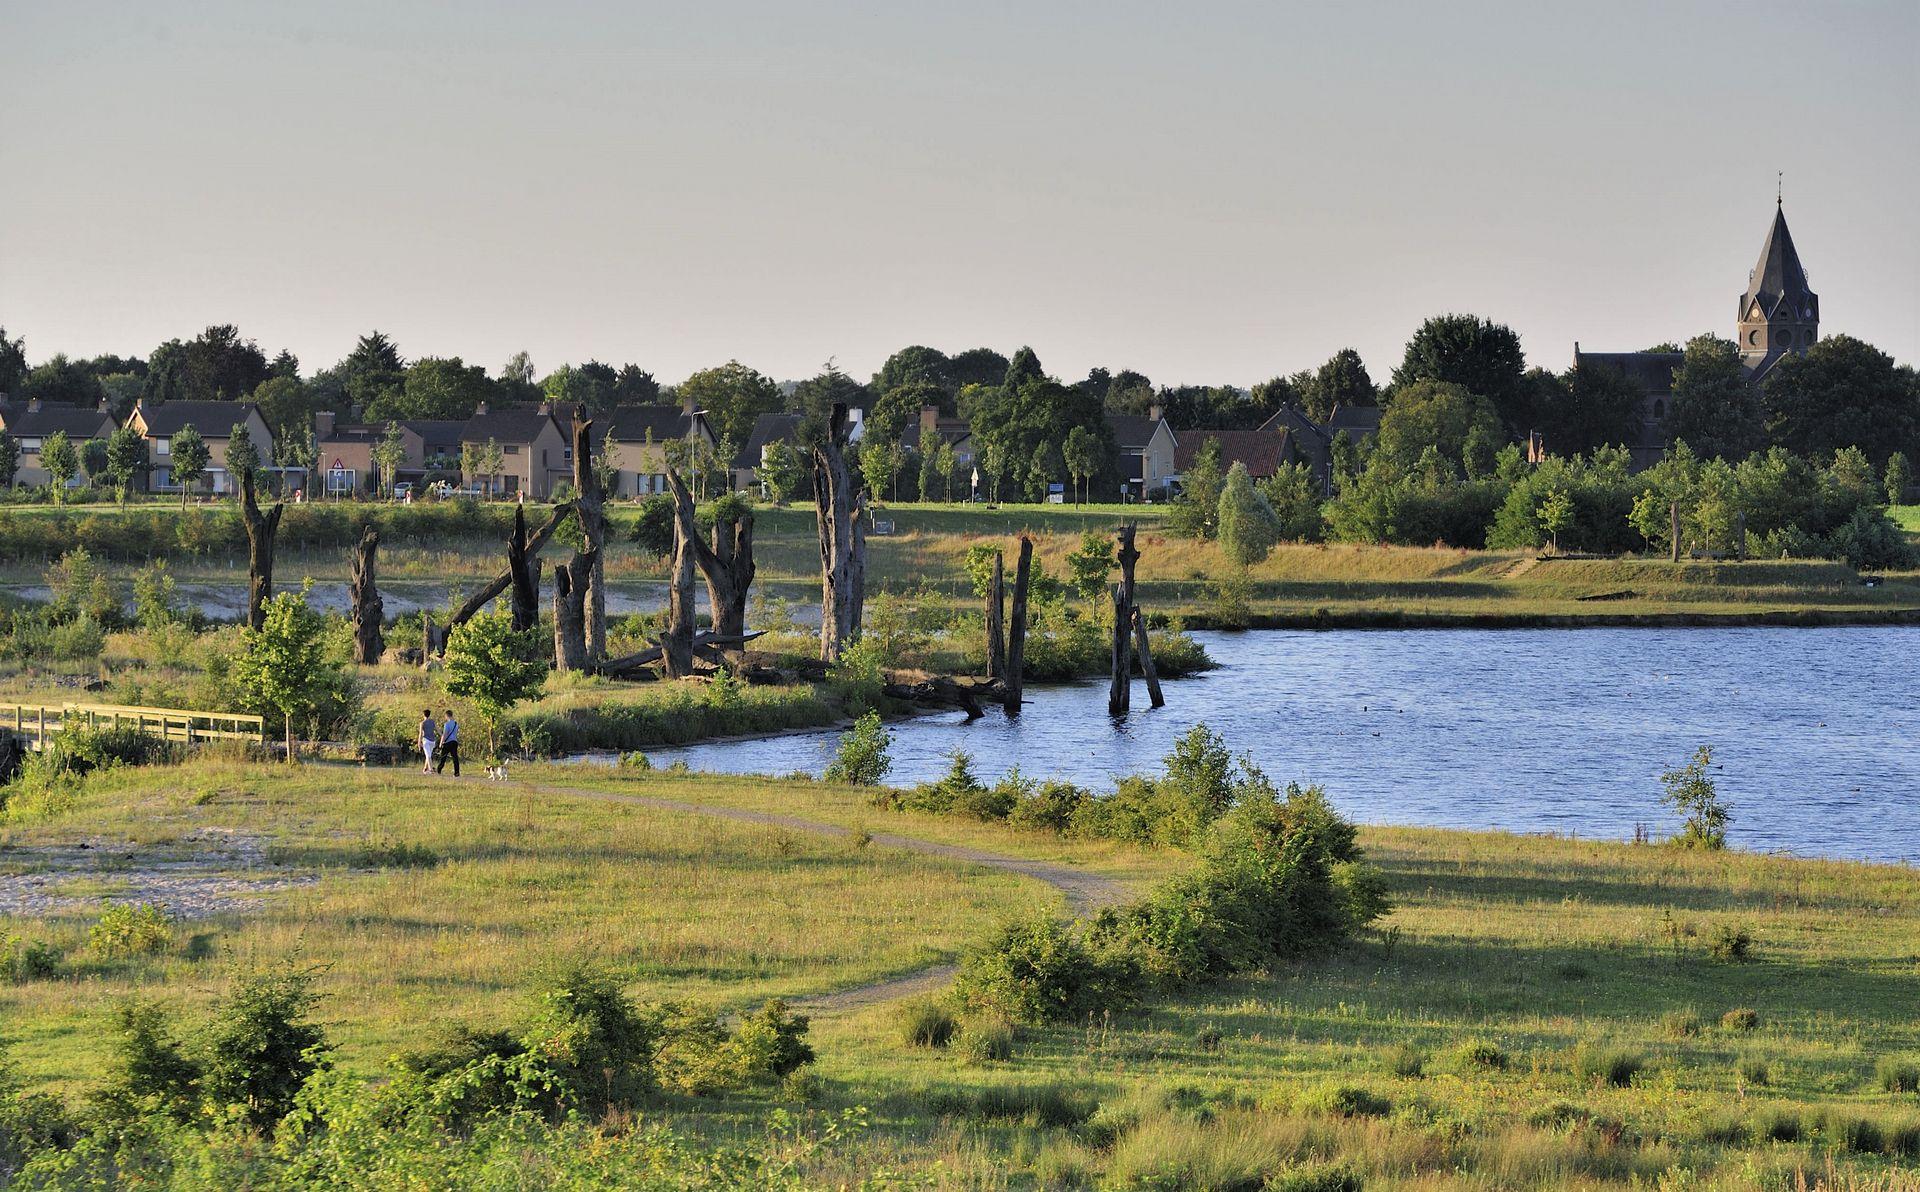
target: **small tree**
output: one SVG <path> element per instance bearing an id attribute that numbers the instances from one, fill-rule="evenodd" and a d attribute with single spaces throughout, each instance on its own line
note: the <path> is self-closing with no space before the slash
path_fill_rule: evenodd
<path id="1" fill-rule="evenodd" d="M 859 717 L 853 728 L 842 736 L 835 760 L 829 765 L 824 774 L 825 780 L 865 786 L 877 786 L 891 769 L 890 745 L 891 735 L 884 727 L 877 711 L 869 710 Z"/>
<path id="2" fill-rule="evenodd" d="M 1098 472 L 1101 460 L 1101 445 L 1098 437 L 1084 426 L 1075 426 L 1066 435 L 1062 447 L 1064 461 L 1076 487 L 1076 505 L 1085 500 L 1091 479 Z"/>
<path id="3" fill-rule="evenodd" d="M 869 441 L 861 444 L 859 464 L 868 491 L 877 497 L 889 491 L 896 462 L 896 446 L 889 442 Z"/>
<path id="4" fill-rule="evenodd" d="M 484 446 L 476 442 L 469 441 L 461 443 L 460 454 L 460 469 L 464 482 L 471 487 L 478 487 L 483 464 Z"/>
<path id="5" fill-rule="evenodd" d="M 186 507 L 189 490 L 204 478 L 210 459 L 210 451 L 204 439 L 195 428 L 186 425 L 173 438 L 171 444 L 171 466 L 174 480 L 180 485 L 182 509 Z"/>
<path id="6" fill-rule="evenodd" d="M 488 488 L 490 495 L 497 495 L 500 487 L 499 479 L 504 470 L 504 450 L 495 439 L 489 438 L 482 453 L 483 470 L 488 479 Z"/>
<path id="7" fill-rule="evenodd" d="M 1572 499 L 1564 489 L 1555 488 L 1543 495 L 1536 509 L 1536 517 L 1543 530 L 1548 534 L 1552 548 L 1556 553 L 1559 548 L 1558 538 L 1559 532 L 1571 525 L 1574 509 Z"/>
<path id="8" fill-rule="evenodd" d="M 11 435 L 0 431 L 0 488 L 12 488 L 19 467 L 20 455 L 19 441 Z"/>
<path id="9" fill-rule="evenodd" d="M 1913 482 L 1913 471 L 1907 456 L 1902 452 L 1895 451 L 1888 459 L 1885 470 L 1885 485 L 1888 503 L 1895 505 L 1903 503 L 1906 491 Z"/>
<path id="10" fill-rule="evenodd" d="M 1683 847 L 1716 850 L 1725 848 L 1726 829 L 1731 820 L 1730 809 L 1719 797 L 1709 771 L 1712 759 L 1711 747 L 1701 745 L 1690 762 L 1680 768 L 1662 772 L 1663 801 L 1686 817 L 1682 832 L 1673 842 Z"/>
<path id="11" fill-rule="evenodd" d="M 549 668 L 539 655 L 529 632 L 514 632 L 509 611 L 498 609 L 476 615 L 452 631 L 445 652 L 445 686 L 450 695 L 471 701 L 487 729 L 489 754 L 497 752 L 497 727 L 504 716 L 516 703 L 539 695 Z"/>
<path id="12" fill-rule="evenodd" d="M 78 452 L 64 431 L 57 431 L 43 439 L 40 453 L 41 467 L 47 472 L 56 503 L 63 503 L 66 489 L 79 467 Z"/>
<path id="13" fill-rule="evenodd" d="M 1115 540 L 1104 532 L 1084 530 L 1080 547 L 1067 556 L 1071 587 L 1084 598 L 1092 599 L 1100 596 L 1115 565 Z"/>
<path id="14" fill-rule="evenodd" d="M 783 440 L 777 440 L 765 446 L 761 464 L 756 470 L 756 475 L 770 500 L 777 504 L 786 504 L 798 489 L 802 478 L 802 466 L 798 455 L 791 445 Z"/>
<path id="15" fill-rule="evenodd" d="M 1196 458 L 1183 474 L 1181 493 L 1175 501 L 1167 523 L 1171 531 L 1182 536 L 1198 539 L 1210 539 L 1215 536 L 1219 503 L 1222 491 L 1221 450 L 1218 438 L 1209 438 L 1202 445 Z"/>
<path id="16" fill-rule="evenodd" d="M 382 439 L 371 449 L 370 456 L 378 474 L 379 494 L 383 497 L 390 495 L 399 468 L 406 460 L 406 451 L 404 434 L 397 421 L 388 421 Z"/>
<path id="17" fill-rule="evenodd" d="M 1243 463 L 1235 462 L 1229 471 L 1218 500 L 1217 535 L 1223 552 L 1229 560 L 1242 568 L 1266 559 L 1279 538 L 1280 526 L 1267 498 L 1256 489 Z"/>
<path id="18" fill-rule="evenodd" d="M 247 475 L 258 471 L 262 461 L 259 451 L 245 422 L 238 422 L 230 429 L 226 453 L 226 467 L 234 485 L 234 491 L 238 493 L 240 480 Z"/>
<path id="19" fill-rule="evenodd" d="M 131 491 L 133 485 L 147 465 L 147 445 L 140 433 L 130 426 L 122 426 L 112 432 L 107 441 L 107 478 L 116 491 L 118 501 L 124 503 Z"/>
<path id="20" fill-rule="evenodd" d="M 259 704 L 283 715 L 288 764 L 295 763 L 294 725 L 299 714 L 312 714 L 338 689 L 338 664 L 327 658 L 324 619 L 306 602 L 310 582 L 298 592 L 280 592 L 267 601 L 262 628 L 242 630 L 242 652 L 233 660 L 233 680 L 238 689 L 251 692 Z"/>
<path id="21" fill-rule="evenodd" d="M 951 502 L 953 477 L 957 466 L 957 455 L 953 444 L 942 439 L 930 453 L 934 468 L 941 481 L 943 501 Z"/>
<path id="22" fill-rule="evenodd" d="M 79 452 L 82 468 L 89 481 L 97 485 L 106 477 L 108 460 L 107 443 L 104 439 L 93 437 L 85 440 L 79 446 Z"/>
<path id="23" fill-rule="evenodd" d="M 324 1030 L 306 1017 L 317 1000 L 309 973 L 289 969 L 278 973 L 254 973 L 243 976 L 215 1016 L 204 1043 L 202 1088 L 213 1105 L 236 1108 L 252 1128 L 269 1132 L 293 1107 L 296 1095 L 312 1073 L 325 1062 L 328 1048 Z"/>
<path id="24" fill-rule="evenodd" d="M 989 499 L 997 505 L 999 498 L 999 484 L 1005 469 L 1006 454 L 1004 448 L 996 443 L 987 443 L 980 448 L 976 456 L 976 464 L 989 489 Z"/>

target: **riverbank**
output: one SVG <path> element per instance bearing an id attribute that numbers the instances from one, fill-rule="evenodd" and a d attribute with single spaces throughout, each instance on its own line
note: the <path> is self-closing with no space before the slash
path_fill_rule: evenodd
<path id="1" fill-rule="evenodd" d="M 1297 1168 L 1340 1167 L 1374 1188 L 1625 1187 L 1685 1168 L 1692 1188 L 1792 1187 L 1796 1169 L 1812 1179 L 1891 1179 L 1920 1153 L 1920 1115 L 1905 1075 L 1920 1047 L 1909 994 L 1911 958 L 1920 954 L 1920 875 L 1914 869 L 1482 832 L 1363 827 L 1359 842 L 1384 875 L 1395 909 L 1360 941 L 1207 991 L 1165 991 L 1087 1022 L 1013 1029 L 994 1051 L 910 1045 L 899 1005 L 885 1001 L 812 1010 L 810 1079 L 783 1090 L 656 1095 L 647 1116 L 705 1147 L 760 1135 L 776 1109 L 818 1124 L 859 1108 L 866 1126 L 804 1156 L 807 1186 L 856 1185 L 880 1172 L 1015 1189 L 1061 1187 L 1066 1172 L 1103 1186 L 1246 1187 Z M 198 1022 L 244 968 L 311 970 L 341 1073 L 384 1079 L 391 1054 L 422 1046 L 421 1022 L 486 1030 L 524 1015 L 540 968 L 577 959 L 607 965 L 630 996 L 742 1009 L 768 996 L 816 999 L 945 964 L 1008 915 L 1067 910 L 1057 887 L 1021 872 L 884 844 L 888 836 L 1070 869 L 1138 891 L 1183 869 L 1186 855 L 967 820 L 876 810 L 869 791 L 818 783 L 538 766 L 501 783 L 347 769 L 201 763 L 105 773 L 77 784 L 67 802 L 6 826 L 0 861 L 12 875 L 104 851 L 95 869 L 60 873 L 66 904 L 50 912 L 0 917 L 0 933 L 47 947 L 48 970 L 0 981 L 11 1063 L 29 1088 L 79 1099 L 111 1073 L 112 1012 L 128 996 L 152 1001 L 174 1023 Z M 106 905 L 151 893 L 149 876 L 205 853 L 240 876 L 265 873 L 288 883 L 180 921 L 150 954 L 95 953 L 86 936 Z"/>

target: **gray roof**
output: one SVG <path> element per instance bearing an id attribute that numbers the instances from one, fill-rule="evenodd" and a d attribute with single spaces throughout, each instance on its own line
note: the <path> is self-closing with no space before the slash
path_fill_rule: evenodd
<path id="1" fill-rule="evenodd" d="M 1154 418 L 1147 416 L 1119 414 L 1110 412 L 1105 414 L 1105 419 L 1112 432 L 1118 449 L 1136 451 L 1145 449 L 1150 443 L 1158 427 L 1164 423 L 1164 419 Z"/>
<path id="2" fill-rule="evenodd" d="M 1595 364 L 1616 368 L 1638 389 L 1648 395 L 1662 395 L 1672 392 L 1673 373 L 1683 362 L 1685 354 L 1678 352 L 1588 352 L 1575 349 L 1575 367 Z"/>
<path id="3" fill-rule="evenodd" d="M 500 443 L 528 444 L 539 437 L 548 425 L 559 426 L 558 422 L 550 412 L 532 407 L 508 407 L 475 414 L 465 422 L 458 435 L 462 442 L 485 442 L 491 439 Z"/>
<path id="4" fill-rule="evenodd" d="M 44 437 L 63 432 L 73 439 L 103 437 L 114 429 L 112 415 L 101 411 L 95 406 L 79 406 L 57 403 L 44 405 L 36 410 L 25 405 L 0 411 L 0 422 L 7 434 L 17 437 Z"/>
<path id="5" fill-rule="evenodd" d="M 734 460 L 733 466 L 737 469 L 750 469 L 761 466 L 763 447 L 775 441 L 794 442 L 802 415 L 795 413 L 764 413 L 757 416 L 746 443 Z"/>
<path id="6" fill-rule="evenodd" d="M 656 442 L 687 438 L 692 429 L 691 420 L 680 406 L 658 405 L 643 405 L 621 408 L 611 415 L 596 420 L 596 439 L 601 424 L 605 423 L 616 442 L 645 442 L 649 436 Z"/>
<path id="7" fill-rule="evenodd" d="M 1335 405 L 1323 429 L 1329 439 L 1345 430 L 1350 440 L 1357 442 L 1365 437 L 1378 434 L 1383 410 L 1377 405 Z"/>
<path id="8" fill-rule="evenodd" d="M 1785 303 L 1788 309 L 1804 317 L 1812 317 L 1813 295 L 1784 218 L 1783 209 L 1777 206 L 1775 217 L 1771 225 L 1758 262 L 1750 277 L 1750 285 L 1742 297 L 1741 318 L 1751 305 L 1757 302 L 1765 315 L 1771 316 Z"/>
<path id="9" fill-rule="evenodd" d="M 142 402 L 138 409 L 147 424 L 147 434 L 156 437 L 170 437 L 191 425 L 206 440 L 224 440 L 230 437 L 231 428 L 258 411 L 254 402 L 241 402 L 197 400 L 171 400 L 152 407 Z"/>

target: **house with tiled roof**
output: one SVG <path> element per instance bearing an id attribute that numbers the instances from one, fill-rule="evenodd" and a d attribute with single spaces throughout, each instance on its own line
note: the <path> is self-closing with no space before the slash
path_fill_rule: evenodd
<path id="1" fill-rule="evenodd" d="M 768 449 L 776 443 L 783 442 L 797 450 L 798 427 L 802 418 L 797 412 L 761 413 L 756 418 L 747 440 L 732 462 L 732 483 L 735 491 L 758 491 L 757 469 L 764 463 Z"/>
<path id="2" fill-rule="evenodd" d="M 655 405 L 625 407 L 596 420 L 593 435 L 597 451 L 602 440 L 611 439 L 615 478 L 609 497 L 638 498 L 667 491 L 666 474 L 670 460 L 669 443 L 692 443 L 710 452 L 716 445 L 716 437 L 704 412 L 695 408 L 690 398 L 679 406 Z"/>
<path id="3" fill-rule="evenodd" d="M 255 402 L 192 400 L 170 400 L 156 405 L 143 401 L 137 405 L 126 423 L 140 434 L 148 444 L 146 492 L 180 492 L 181 487 L 172 477 L 172 438 L 190 426 L 198 433 L 210 451 L 206 472 L 195 487 L 199 492 L 228 493 L 239 491 L 239 479 L 229 475 L 226 462 L 232 433 L 241 427 L 253 445 L 262 468 L 271 468 L 274 458 L 272 433 Z"/>
<path id="4" fill-rule="evenodd" d="M 548 404 L 494 408 L 483 402 L 461 426 L 457 442 L 461 448 L 470 443 L 484 449 L 490 442 L 500 447 L 502 468 L 497 475 L 479 478 L 500 494 L 512 496 L 523 494 L 527 500 L 548 501 L 557 485 L 572 482 L 571 424 L 563 424 Z"/>
<path id="5" fill-rule="evenodd" d="M 1167 424 L 1160 407 L 1155 405 L 1143 416 L 1107 412 L 1105 418 L 1113 437 L 1118 457 L 1118 470 L 1127 500 L 1140 500 L 1164 494 L 1178 477 L 1176 459 L 1177 439 L 1174 430 Z"/>
<path id="6" fill-rule="evenodd" d="M 18 466 L 12 482 L 27 487 L 49 484 L 51 478 L 41 463 L 40 452 L 45 439 L 63 432 L 76 448 L 89 439 L 106 439 L 117 427 L 106 400 L 95 407 L 43 402 L 36 398 L 20 403 L 0 402 L 0 431 L 15 439 L 19 448 Z M 84 478 L 77 474 L 69 480 L 69 488 L 84 483 Z"/>

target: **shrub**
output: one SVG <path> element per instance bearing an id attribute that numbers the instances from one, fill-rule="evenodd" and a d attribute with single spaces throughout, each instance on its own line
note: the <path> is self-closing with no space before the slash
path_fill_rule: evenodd
<path id="1" fill-rule="evenodd" d="M 1107 974 L 1068 924 L 1045 915 L 1007 922 L 986 945 L 964 958 L 954 984 L 954 993 L 961 1003 L 976 1013 L 995 1014 L 1020 1023 L 1067 1020 L 1105 1003 Z"/>
<path id="2" fill-rule="evenodd" d="M 903 1044 L 911 1047 L 946 1048 L 954 1037 L 958 1024 L 953 1014 L 944 1006 L 931 998 L 919 998 L 902 1002 L 896 1010 Z"/>
<path id="3" fill-rule="evenodd" d="M 1016 1038 L 1015 1025 L 1009 1018 L 998 1014 L 989 1013 L 972 1016 L 964 1021 L 957 1035 L 956 1051 L 966 1060 L 977 1063 L 1003 1062 L 1011 1058 Z"/>
<path id="4" fill-rule="evenodd" d="M 133 904 L 117 903 L 107 907 L 88 931 L 88 949 L 103 959 L 117 959 L 160 954 L 172 944 L 173 925 L 163 909 L 155 904 L 142 902 Z"/>
<path id="5" fill-rule="evenodd" d="M 749 1084 L 779 1081 L 815 1058 L 815 1053 L 805 1039 L 809 1029 L 809 1018 L 793 1014 L 786 1001 L 771 998 L 759 1011 L 742 1018 L 728 1044 L 735 1078 Z"/>
<path id="6" fill-rule="evenodd" d="M 1366 1089 L 1355 1086 L 1334 1084 L 1323 1086 L 1314 1090 L 1302 1103 L 1307 1108 L 1340 1117 L 1385 1116 L 1392 1110 L 1390 1101 Z"/>
<path id="7" fill-rule="evenodd" d="M 1759 1022 L 1758 1012 L 1751 1008 L 1737 1008 L 1726 1011 L 1720 1018 L 1720 1026 L 1723 1031 L 1749 1033 L 1757 1029 Z"/>
<path id="8" fill-rule="evenodd" d="M 1743 1057 L 1738 1061 L 1737 1070 L 1740 1078 L 1748 1084 L 1765 1087 L 1770 1083 L 1770 1067 L 1768 1061 L 1760 1057 Z"/>
<path id="9" fill-rule="evenodd" d="M 1400 1044 L 1389 1053 L 1388 1062 L 1389 1069 L 1394 1075 L 1405 1078 L 1417 1079 L 1424 1076 L 1426 1060 L 1426 1052 L 1409 1044 Z"/>
<path id="10" fill-rule="evenodd" d="M 1690 1009 L 1669 1012 L 1662 1017 L 1663 1030 L 1670 1036 L 1677 1038 L 1693 1037 L 1699 1034 L 1702 1028 L 1702 1024 L 1699 1015 Z"/>
<path id="11" fill-rule="evenodd" d="M 1217 1052 L 1221 1047 L 1223 1039 L 1222 1033 L 1215 1025 L 1207 1024 L 1195 1032 L 1195 1044 L 1202 1052 L 1211 1053 Z"/>
<path id="12" fill-rule="evenodd" d="M 652 763 L 645 753 L 637 750 L 624 752 L 620 756 L 618 763 L 619 768 L 639 772 L 650 772 L 653 768 Z"/>
<path id="13" fill-rule="evenodd" d="M 250 1126 L 263 1130 L 271 1127 L 288 1113 L 303 1082 L 327 1061 L 329 1049 L 323 1029 L 305 1018 L 315 1001 L 310 973 L 288 969 L 274 973 L 254 973 L 243 976 L 217 1011 L 201 1048 L 205 1061 L 202 1087 L 214 1106 L 233 1107 Z"/>
<path id="14" fill-rule="evenodd" d="M 1571 1067 L 1577 1077 L 1588 1083 L 1603 1084 L 1613 1087 L 1628 1087 L 1645 1063 L 1640 1055 L 1623 1049 L 1582 1042 L 1574 1048 Z"/>
<path id="15" fill-rule="evenodd" d="M 135 1102 L 152 1101 L 182 1121 L 194 1115 L 202 1072 L 201 1064 L 188 1057 L 175 1037 L 164 1009 L 150 1002 L 130 1001 L 116 1010 L 113 1073 L 102 1099 L 132 1109 Z"/>
<path id="16" fill-rule="evenodd" d="M 943 1113 L 960 1113 L 977 1120 L 1018 1122 L 1037 1127 L 1057 1129 L 1075 1127 L 1088 1120 L 1099 1106 L 1083 1089 L 1052 1082 L 1036 1084 L 991 1084 L 980 1086 L 969 1095 L 936 1098 L 936 1109 Z"/>
<path id="17" fill-rule="evenodd" d="M 892 765 L 889 749 L 891 738 L 876 711 L 868 710 L 858 718 L 853 728 L 841 737 L 835 760 L 827 767 L 824 776 L 827 780 L 857 785 L 876 786 L 885 778 Z"/>
<path id="18" fill-rule="evenodd" d="M 1909 1057 L 1888 1057 L 1880 1060 L 1876 1066 L 1876 1080 L 1883 1091 L 1890 1093 L 1907 1093 L 1920 1092 L 1920 1063 Z"/>
<path id="19" fill-rule="evenodd" d="M 1749 959 L 1754 941 L 1752 935 L 1743 927 L 1718 924 L 1708 942 L 1708 953 L 1714 960 L 1725 962 L 1737 962 Z"/>
<path id="20" fill-rule="evenodd" d="M 1263 1192 L 1363 1192 L 1364 1180 L 1361 1174 L 1346 1163 L 1310 1164 L 1291 1168 L 1268 1178 L 1263 1185 Z"/>
<path id="21" fill-rule="evenodd" d="M 7 932 L 0 932 L 0 981 L 19 983 L 50 978 L 58 973 L 62 956 L 57 949 L 43 941 L 29 940 Z"/>
<path id="22" fill-rule="evenodd" d="M 1799 1114 L 1794 1110 L 1774 1105 L 1764 1110 L 1753 1120 L 1753 1137 L 1773 1142 L 1792 1143 L 1800 1141 L 1805 1134 L 1805 1126 Z"/>
<path id="23" fill-rule="evenodd" d="M 1094 1187 L 1096 1165 L 1094 1157 L 1085 1147 L 1069 1139 L 1053 1138 L 1046 1142 L 1034 1160 L 1033 1169 L 1038 1186 L 1046 1192 L 1076 1192 Z"/>
<path id="24" fill-rule="evenodd" d="M 1006 816 L 1009 824 L 1028 829 L 1047 829 L 1062 833 L 1069 830 L 1082 810 L 1094 798 L 1089 791 L 1066 782 L 1049 780 L 1023 789 Z"/>
<path id="25" fill-rule="evenodd" d="M 581 964 L 571 964 L 555 972 L 540 995 L 538 1011 L 522 1036 L 523 1047 L 549 1069 L 555 1081 L 549 1090 L 555 1106 L 576 1106 L 597 1117 L 612 1107 L 633 1105 L 652 1086 L 652 1057 L 657 1035 L 656 1025 L 639 1011 L 609 973 Z"/>
<path id="26" fill-rule="evenodd" d="M 1682 833 L 1673 840 L 1683 847 L 1716 850 L 1724 848 L 1727 826 L 1732 818 L 1728 807 L 1719 797 L 1709 771 L 1713 753 L 1709 746 L 1701 746 L 1685 766 L 1662 773 L 1663 800 L 1685 817 Z"/>
<path id="27" fill-rule="evenodd" d="M 1456 1067 L 1464 1071 L 1483 1070 L 1505 1071 L 1509 1067 L 1510 1059 L 1506 1052 L 1496 1044 L 1483 1039 L 1468 1039 L 1457 1045 L 1452 1052 Z"/>

